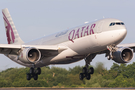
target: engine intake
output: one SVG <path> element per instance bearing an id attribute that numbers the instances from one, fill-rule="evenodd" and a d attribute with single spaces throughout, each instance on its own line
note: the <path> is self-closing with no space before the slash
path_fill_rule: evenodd
<path id="1" fill-rule="evenodd" d="M 27 48 L 23 49 L 23 50 L 19 55 L 19 60 L 25 63 L 35 63 L 39 61 L 41 57 L 41 54 L 39 50 L 35 48 L 31 47 L 29 48 Z"/>
<path id="2" fill-rule="evenodd" d="M 129 48 L 123 47 L 125 48 L 120 48 L 115 52 L 113 54 L 113 60 L 118 63 L 127 63 L 131 61 L 133 57 L 133 51 Z"/>

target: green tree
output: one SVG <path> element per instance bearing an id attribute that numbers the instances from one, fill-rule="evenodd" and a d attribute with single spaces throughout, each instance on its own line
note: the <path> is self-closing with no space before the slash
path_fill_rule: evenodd
<path id="1" fill-rule="evenodd" d="M 69 68 L 69 73 L 74 75 L 78 74 L 82 72 L 82 68 L 84 68 L 80 66 L 76 66 L 73 68 Z"/>

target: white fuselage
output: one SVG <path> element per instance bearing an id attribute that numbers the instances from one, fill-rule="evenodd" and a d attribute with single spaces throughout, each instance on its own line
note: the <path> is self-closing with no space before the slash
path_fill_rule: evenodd
<path id="1" fill-rule="evenodd" d="M 46 36 L 30 42 L 26 43 L 23 44 L 26 45 L 52 45 L 63 46 L 67 47 L 67 49 L 62 51 L 58 54 L 50 57 L 44 57 L 35 65 L 38 67 L 47 66 L 45 65 L 54 64 L 66 64 L 78 61 L 83 59 L 89 54 L 96 53 L 107 49 L 107 46 L 110 45 L 114 44 L 116 45 L 120 43 L 125 37 L 127 32 L 125 26 L 121 24 L 119 26 L 118 22 L 121 23 L 122 21 L 115 19 L 103 19 L 94 22 L 85 24 L 81 26 L 80 26 L 70 29 L 58 32 L 51 35 Z M 9 56 L 11 59 L 20 64 L 31 67 L 31 64 L 24 64 L 21 62 L 15 59 L 13 59 Z M 112 23 L 118 23 L 115 25 L 109 25 Z"/>

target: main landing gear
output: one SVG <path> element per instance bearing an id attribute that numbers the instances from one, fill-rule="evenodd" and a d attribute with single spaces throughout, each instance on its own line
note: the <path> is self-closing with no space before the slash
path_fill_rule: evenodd
<path id="1" fill-rule="evenodd" d="M 81 72 L 79 76 L 80 80 L 82 80 L 86 77 L 87 80 L 90 80 L 91 76 L 91 74 L 95 73 L 94 72 L 94 68 L 92 67 L 89 68 L 85 67 L 84 67 L 82 71 L 82 74 Z"/>
<path id="2" fill-rule="evenodd" d="M 92 54 L 87 57 L 85 59 L 86 64 L 84 68 L 82 69 L 82 73 L 79 74 L 80 81 L 81 80 L 82 80 L 86 77 L 87 80 L 90 80 L 91 76 L 91 74 L 95 73 L 94 72 L 94 68 L 92 67 L 89 68 L 90 63 L 92 60 L 96 55 L 97 54 Z"/>
<path id="3" fill-rule="evenodd" d="M 34 80 L 37 80 L 38 79 L 38 75 L 42 74 L 41 73 L 41 68 L 37 67 L 39 68 L 36 69 L 32 67 L 31 66 L 30 71 L 31 72 L 27 73 L 27 80 L 31 80 L 29 79 L 34 78 Z"/>

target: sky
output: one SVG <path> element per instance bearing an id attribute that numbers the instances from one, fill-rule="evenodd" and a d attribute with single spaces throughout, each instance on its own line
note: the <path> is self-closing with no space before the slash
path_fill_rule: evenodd
<path id="1" fill-rule="evenodd" d="M 121 43 L 134 43 L 135 41 L 135 32 L 134 28 L 135 14 L 135 0 L 0 0 L 0 10 L 5 9 L 3 8 L 8 8 L 9 11 L 18 32 L 20 36 L 24 42 L 27 42 L 34 39 L 56 32 L 70 28 L 80 25 L 84 24 L 84 22 L 91 22 L 99 19 L 106 18 L 115 18 L 121 20 L 125 23 L 128 33 L 126 37 Z M 8 68 L 17 67 L 17 68 L 24 67 L 12 61 L 3 55 L 0 54 L 0 71 L 4 70 Z M 104 54 L 102 55 L 97 55 L 90 64 L 94 66 L 95 68 L 98 62 L 102 62 L 103 63 L 105 68 L 109 69 L 112 65 L 115 62 L 111 60 L 107 60 L 107 59 Z M 0 13 L 0 43 L 2 44 L 6 44 L 7 42 L 6 36 L 3 19 L 2 13 Z M 68 69 L 68 68 L 72 68 L 78 65 L 83 66 L 84 66 L 86 61 L 82 60 L 80 61 L 72 64 L 60 65 L 52 65 L 50 66 L 60 67 Z M 135 58 L 133 58 L 133 60 L 128 64 L 135 62 Z"/>

